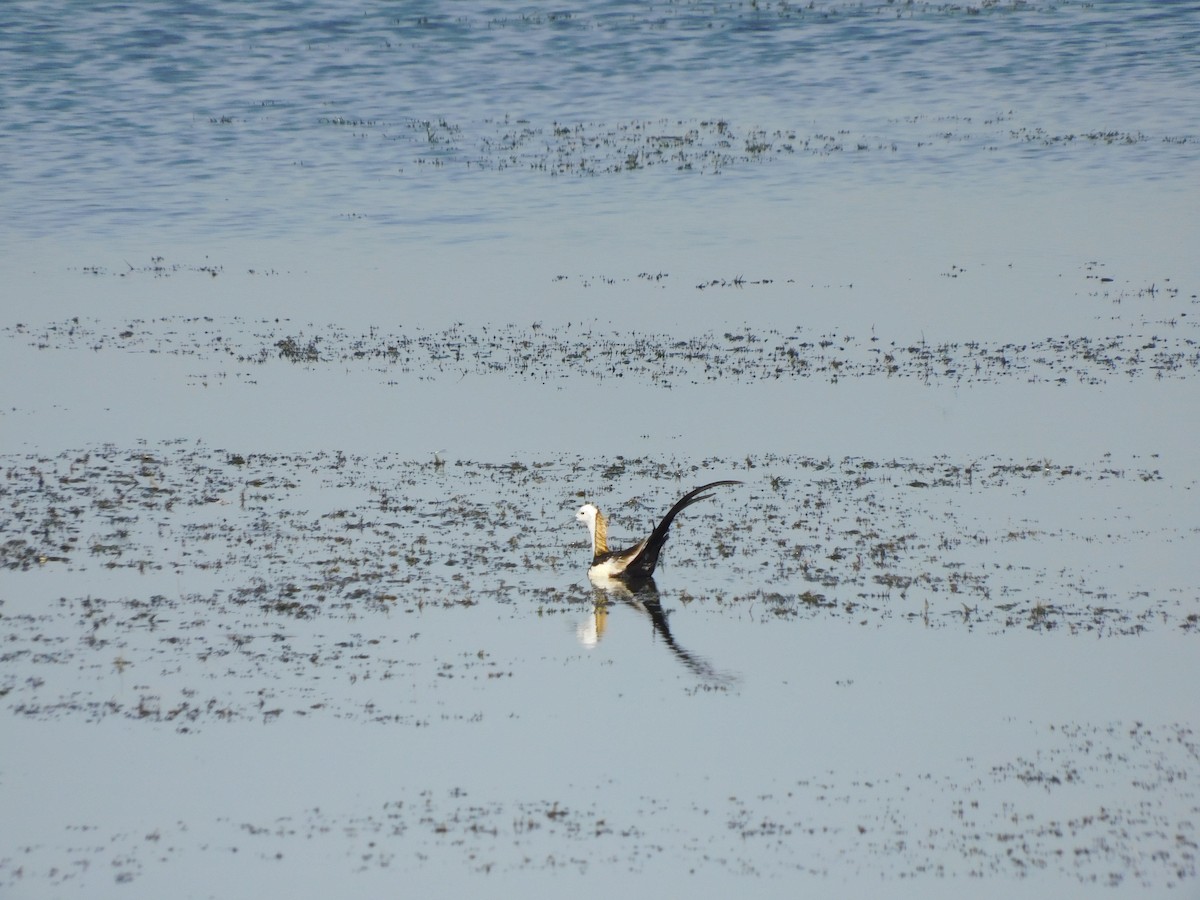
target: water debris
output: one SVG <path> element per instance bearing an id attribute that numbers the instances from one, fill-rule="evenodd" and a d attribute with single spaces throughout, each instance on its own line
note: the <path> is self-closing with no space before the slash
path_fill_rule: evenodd
<path id="1" fill-rule="evenodd" d="M 184 273 L 198 273 L 214 278 L 223 273 L 223 267 L 206 261 L 202 263 L 177 263 L 169 262 L 162 256 L 157 255 L 150 258 L 148 263 L 137 265 L 127 260 L 123 260 L 125 268 L 112 270 L 100 265 L 86 265 L 80 268 L 83 273 L 95 276 L 110 275 L 122 277 L 131 277 L 141 275 L 149 275 L 155 278 L 164 278 Z"/>
<path id="2" fill-rule="evenodd" d="M 315 363 L 320 361 L 321 357 L 317 347 L 321 337 L 312 338 L 305 344 L 293 337 L 289 336 L 275 342 L 280 357 L 293 362 L 300 362 Z"/>
<path id="3" fill-rule="evenodd" d="M 358 149 L 363 141 L 380 141 L 397 172 L 490 171 L 519 170 L 555 177 L 642 177 L 653 171 L 681 173 L 682 177 L 718 174 L 760 164 L 801 165 L 806 161 L 871 153 L 910 159 L 914 164 L 947 145 L 961 153 L 964 145 L 989 154 L 1082 153 L 1104 149 L 1111 153 L 1139 145 L 1176 146 L 1194 143 L 1194 135 L 1094 129 L 1088 132 L 1055 134 L 1035 125 L 1021 125 L 1009 113 L 983 118 L 950 115 L 905 117 L 889 120 L 878 130 L 856 133 L 840 130 L 798 128 L 795 123 L 732 122 L 724 118 L 642 118 L 614 120 L 535 121 L 501 116 L 457 121 L 416 118 L 367 119 L 338 116 L 322 118 L 318 124 L 337 130 Z"/>
<path id="4" fill-rule="evenodd" d="M 618 377 L 660 387 L 719 382 L 746 383 L 813 379 L 834 383 L 849 379 L 909 379 L 935 385 L 986 384 L 1001 382 L 1103 384 L 1115 380 L 1190 378 L 1200 369 L 1200 338 L 1174 332 L 1045 337 L 1016 342 L 977 340 L 931 342 L 886 340 L 878 336 L 775 328 L 682 334 L 618 331 L 595 324 L 482 326 L 474 330 L 458 324 L 438 331 L 416 327 L 388 332 L 375 327 L 360 333 L 335 325 L 297 327 L 290 321 L 165 317 L 115 325 L 79 318 L 37 326 L 25 324 L 4 327 L 0 333 L 40 349 L 181 355 L 231 369 L 222 373 L 252 383 L 258 376 L 255 368 L 276 359 L 309 366 L 357 367 L 378 373 L 384 384 L 395 385 L 399 375 L 460 379 L 467 376 L 495 376 L 547 382 L 581 378 L 602 381 Z M 767 285 L 770 278 L 745 283 Z"/>
<path id="5" fill-rule="evenodd" d="M 827 878 L 847 855 L 855 857 L 857 870 L 871 865 L 903 879 L 998 881 L 1006 888 L 1037 873 L 1089 891 L 1097 885 L 1183 890 L 1198 877 L 1195 823 L 1158 799 L 1166 791 L 1192 798 L 1197 737 L 1191 725 L 1057 720 L 1038 728 L 1038 752 L 994 752 L 965 771 L 879 774 L 798 771 L 749 795 L 699 786 L 684 802 L 667 788 L 643 788 L 631 807 L 613 790 L 563 792 L 551 787 L 520 794 L 476 786 L 428 787 L 421 781 L 386 781 L 378 793 L 354 802 L 295 805 L 240 817 L 157 820 L 151 829 L 91 824 L 72 826 L 68 847 L 23 846 L 18 867 L 0 859 L 0 884 L 27 884 L 45 871 L 56 877 L 65 863 L 78 872 L 106 864 L 119 884 L 192 854 L 214 863 L 233 852 L 274 863 L 296 853 L 338 854 L 356 862 L 355 873 L 406 871 L 430 859 L 451 861 L 476 874 L 643 872 L 647 865 L 677 859 L 690 868 L 723 875 Z M 188 709 L 167 709 L 146 697 L 146 720 L 187 717 Z M 1134 802 L 1102 800 L 1132 781 L 1139 793 Z M 265 696 L 261 718 L 267 728 L 282 715 Z M 838 689 L 854 691 L 852 680 Z"/>

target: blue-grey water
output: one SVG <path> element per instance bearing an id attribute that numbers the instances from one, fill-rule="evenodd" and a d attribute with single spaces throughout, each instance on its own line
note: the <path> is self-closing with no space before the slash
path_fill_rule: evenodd
<path id="1" fill-rule="evenodd" d="M 696 3 L 487 6 L 409 3 L 317 4 L 166 3 L 92 4 L 14 2 L 0 14 L 3 120 L 0 139 L 6 241 L 33 236 L 69 239 L 129 233 L 187 240 L 294 238 L 352 231 L 364 242 L 459 240 L 505 235 L 537 215 L 571 229 L 568 219 L 638 211 L 635 198 L 667 192 L 681 204 L 697 193 L 782 199 L 815 183 L 834 182 L 841 190 L 929 182 L 964 188 L 976 182 L 1091 187 L 1165 181 L 1187 190 L 1196 172 L 1197 8 L 1187 3 L 983 3 L 977 6 L 918 3 Z"/>
<path id="2" fill-rule="evenodd" d="M 1200 5 L 1150 2 L 711 2 L 543 4 L 157 2 L 96 4 L 14 1 L 0 7 L 0 892 L 5 896 L 255 896 L 377 896 L 384 893 L 794 895 L 1008 896 L 1181 895 L 1197 890 L 1197 676 L 1200 432 Z M 613 541 L 634 541 L 686 489 L 725 477 L 744 482 L 680 516 L 657 577 L 658 601 L 593 593 L 575 507 L 591 499 L 611 515 Z"/>

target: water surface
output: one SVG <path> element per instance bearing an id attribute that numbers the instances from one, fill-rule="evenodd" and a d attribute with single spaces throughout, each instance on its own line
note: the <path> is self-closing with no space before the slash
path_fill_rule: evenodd
<path id="1" fill-rule="evenodd" d="M 159 2 L 131 7 L 13 2 L 0 13 L 0 468 L 0 716 L 0 881 L 7 896 L 168 894 L 184 880 L 201 896 L 373 896 L 403 888 L 500 894 L 639 892 L 760 895 L 1065 896 L 1191 892 L 1197 882 L 1196 549 L 1198 216 L 1196 9 L 1184 3 L 624 4 L 490 7 Z M 611 515 L 613 541 L 637 541 L 687 489 L 724 477 L 744 482 L 680 516 L 650 597 L 596 593 L 574 508 L 590 499 Z"/>

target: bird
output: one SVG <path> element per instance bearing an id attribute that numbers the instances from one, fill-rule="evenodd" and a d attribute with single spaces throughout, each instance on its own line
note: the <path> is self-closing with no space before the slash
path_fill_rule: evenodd
<path id="1" fill-rule="evenodd" d="M 707 484 L 690 491 L 674 504 L 660 522 L 647 537 L 637 544 L 624 550 L 609 550 L 607 543 L 607 519 L 593 503 L 586 503 L 577 510 L 576 519 L 588 527 L 592 541 L 593 559 L 588 571 L 589 578 L 594 584 L 609 581 L 633 583 L 649 580 L 654 572 L 662 548 L 669 535 L 670 526 L 677 515 L 689 505 L 712 496 L 704 492 L 719 486 L 741 484 L 741 481 L 723 480 Z"/>

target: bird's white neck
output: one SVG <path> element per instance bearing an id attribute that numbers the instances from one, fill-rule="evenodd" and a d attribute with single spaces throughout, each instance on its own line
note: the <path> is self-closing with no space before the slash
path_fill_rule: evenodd
<path id="1" fill-rule="evenodd" d="M 591 537 L 593 548 L 593 557 L 607 552 L 607 519 L 593 504 L 586 504 L 577 512 L 577 518 L 587 525 Z"/>

